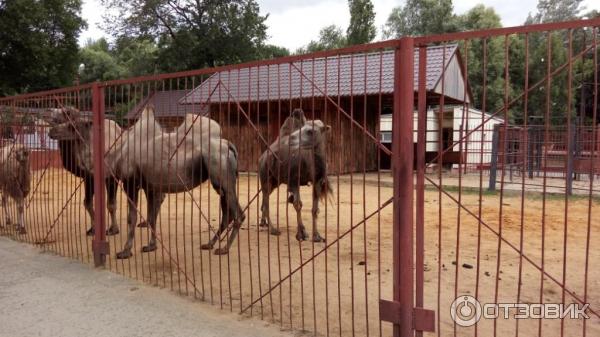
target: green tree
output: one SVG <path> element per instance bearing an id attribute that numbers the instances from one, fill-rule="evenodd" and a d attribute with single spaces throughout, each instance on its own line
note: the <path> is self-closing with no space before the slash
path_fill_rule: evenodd
<path id="1" fill-rule="evenodd" d="M 349 0 L 350 18 L 350 23 L 347 29 L 347 34 L 346 41 L 348 45 L 364 44 L 370 42 L 375 38 L 377 31 L 374 24 L 375 18 L 374 6 L 370 0 Z"/>
<path id="2" fill-rule="evenodd" d="M 466 52 L 464 43 L 460 45 L 463 59 L 467 60 L 468 79 L 474 98 L 474 106 L 479 109 L 483 108 L 483 82 L 484 68 L 487 75 L 486 80 L 486 98 L 485 107 L 487 111 L 494 111 L 502 107 L 504 102 L 504 38 L 492 38 L 485 41 L 481 39 L 473 39 L 468 42 Z M 498 14 L 490 7 L 486 7 L 480 4 L 463 14 L 456 17 L 456 28 L 460 31 L 465 31 L 495 28 L 502 27 L 501 20 Z M 484 44 L 486 48 L 485 52 L 486 62 L 484 66 Z"/>
<path id="3" fill-rule="evenodd" d="M 138 76 L 157 73 L 159 68 L 158 59 L 158 47 L 152 40 L 145 38 L 138 38 L 120 37 L 116 42 L 111 52 L 111 53 L 119 64 L 126 69 L 126 76 Z"/>
<path id="4" fill-rule="evenodd" d="M 550 42 L 550 66 L 551 72 L 566 63 L 568 55 L 568 36 L 566 31 L 560 31 L 549 34 L 530 34 L 529 40 L 530 60 L 530 74 L 529 83 L 535 83 L 546 78 L 548 71 L 548 42 Z M 529 97 L 530 115 L 539 116 L 544 116 L 548 108 L 549 110 L 552 124 L 557 125 L 566 123 L 568 107 L 568 74 L 566 69 L 551 77 L 551 88 L 544 85 L 540 86 L 538 90 L 533 91 Z M 582 0 L 539 0 L 536 13 L 529 15 L 525 24 L 532 24 L 563 21 L 575 19 L 580 17 Z M 572 68 L 582 70 L 591 68 L 586 66 L 580 61 L 576 61 Z M 575 114 L 576 101 L 581 98 L 575 97 L 571 101 L 571 113 Z M 548 90 L 551 98 L 551 104 L 547 107 L 546 100 Z M 578 45 L 583 45 L 583 39 L 572 41 Z M 590 72 L 587 76 L 593 76 Z"/>
<path id="5" fill-rule="evenodd" d="M 81 31 L 86 25 L 80 15 L 81 11 L 81 0 L 13 0 L 0 2 L 0 58 L 0 95 L 5 95 L 54 88 L 72 84 L 75 77 L 78 61 L 78 49 L 77 40 Z"/>
<path id="6" fill-rule="evenodd" d="M 260 56 L 260 59 L 269 59 L 281 57 L 288 56 L 290 55 L 290 51 L 286 48 L 274 45 L 268 44 L 261 47 L 259 52 Z"/>
<path id="7" fill-rule="evenodd" d="M 453 7 L 452 0 L 407 0 L 405 5 L 394 8 L 388 18 L 384 28 L 384 37 L 389 38 L 396 38 L 408 35 L 419 35 L 436 34 L 456 31 L 455 15 L 453 13 Z"/>
<path id="8" fill-rule="evenodd" d="M 80 62 L 85 65 L 85 69 L 80 75 L 80 83 L 86 83 L 96 81 L 104 81 L 118 78 L 127 74 L 127 69 L 121 65 L 117 59 L 112 53 L 106 40 L 104 39 L 100 39 L 96 41 L 88 40 L 83 48 L 80 50 L 79 55 Z"/>
<path id="9" fill-rule="evenodd" d="M 333 49 L 342 48 L 347 45 L 347 41 L 341 28 L 335 25 L 331 25 L 325 27 L 321 29 L 319 33 L 319 37 L 317 41 L 310 41 L 308 45 L 302 48 L 297 49 L 295 54 L 300 54 L 319 51 Z"/>
<path id="10" fill-rule="evenodd" d="M 268 17 L 260 15 L 258 3 L 254 0 L 197 1 L 187 0 L 172 1 L 168 0 L 134 0 L 130 1 L 110 0 L 102 0 L 102 4 L 113 14 L 105 16 L 105 26 L 115 37 L 124 36 L 140 38 L 150 38 L 158 43 L 158 60 L 162 71 L 174 71 L 241 62 L 260 58 L 261 49 L 267 37 L 265 21 Z"/>
<path id="11" fill-rule="evenodd" d="M 526 21 L 526 24 L 530 24 L 552 22 L 557 22 L 578 19 L 581 11 L 581 4 L 583 0 L 539 0 L 537 6 L 537 13 L 533 14 L 530 13 Z"/>

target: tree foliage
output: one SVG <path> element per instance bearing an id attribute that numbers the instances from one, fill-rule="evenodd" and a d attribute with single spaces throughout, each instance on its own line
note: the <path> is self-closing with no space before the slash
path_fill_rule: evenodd
<path id="1" fill-rule="evenodd" d="M 296 51 L 296 54 L 300 54 L 319 51 L 333 49 L 342 48 L 347 45 L 347 41 L 342 29 L 338 26 L 334 25 L 330 25 L 325 27 L 320 30 L 318 40 L 309 42 L 309 43 L 306 47 L 300 48 Z"/>
<path id="2" fill-rule="evenodd" d="M 370 42 L 375 38 L 377 31 L 374 24 L 375 18 L 374 6 L 370 0 L 349 0 L 350 18 L 350 22 L 346 34 L 347 34 L 346 41 L 348 45 L 364 44 Z"/>
<path id="3" fill-rule="evenodd" d="M 493 38 L 485 41 L 478 39 L 469 41 L 466 46 L 464 44 L 460 45 L 463 58 L 467 60 L 468 79 L 474 98 L 474 105 L 479 108 L 483 108 L 483 92 L 485 87 L 486 93 L 486 99 L 485 106 L 486 110 L 495 110 L 503 106 L 504 94 L 504 38 Z M 477 5 L 464 14 L 456 17 L 456 28 L 461 31 L 496 28 L 501 27 L 501 21 L 499 15 L 495 12 L 493 8 L 482 5 Z M 484 87 L 484 72 L 486 75 Z"/>
<path id="4" fill-rule="evenodd" d="M 18 93 L 48 89 L 72 84 L 75 77 L 78 60 L 78 49 L 77 40 L 80 33 L 86 24 L 80 15 L 81 11 L 81 0 L 14 0 L 0 2 L 0 58 L 0 95 L 8 95 Z"/>
<path id="5" fill-rule="evenodd" d="M 188 0 L 135 0 L 131 1 L 109 0 L 102 0 L 102 4 L 113 14 L 105 17 L 105 26 L 115 37 L 129 37 L 150 39 L 158 43 L 158 63 L 162 71 L 174 71 L 243 62 L 260 58 L 261 50 L 267 37 L 265 21 L 267 17 L 259 14 L 259 6 L 255 0 L 194 1 Z"/>
<path id="6" fill-rule="evenodd" d="M 418 35 L 437 34 L 455 31 L 455 16 L 453 12 L 453 7 L 452 0 L 407 0 L 404 6 L 394 8 L 388 18 L 384 28 L 384 36 L 387 38 L 395 38 L 408 35 Z"/>
<path id="7" fill-rule="evenodd" d="M 581 4 L 583 0 L 539 0 L 537 6 L 537 13 L 533 14 L 530 13 L 526 21 L 526 24 L 530 24 L 573 20 L 578 18 L 581 11 Z"/>

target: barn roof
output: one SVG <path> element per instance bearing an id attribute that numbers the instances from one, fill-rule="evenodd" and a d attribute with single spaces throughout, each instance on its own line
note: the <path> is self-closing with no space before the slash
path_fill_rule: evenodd
<path id="1" fill-rule="evenodd" d="M 180 100 L 182 104 L 260 101 L 316 97 L 327 95 L 336 96 L 383 94 L 392 94 L 394 89 L 394 50 L 356 54 L 314 59 L 306 59 L 295 62 L 251 67 L 215 73 Z M 432 46 L 427 48 L 427 60 L 426 85 L 428 92 L 442 94 L 441 75 L 445 74 L 444 92 L 446 97 L 461 103 L 464 97 L 464 88 L 462 60 L 456 44 L 442 46 Z M 415 89 L 417 86 L 419 59 L 416 48 L 414 65 Z M 470 101 L 470 94 L 467 94 L 467 101 Z"/>
<path id="2" fill-rule="evenodd" d="M 169 91 L 153 91 L 130 110 L 125 117 L 127 119 L 137 119 L 145 107 L 150 104 L 154 105 L 156 117 L 174 117 L 183 116 L 187 113 L 193 113 L 197 114 L 201 113 L 205 114 L 208 110 L 206 106 L 202 104 L 184 105 L 179 104 L 180 99 L 190 92 L 190 90 L 171 90 Z"/>

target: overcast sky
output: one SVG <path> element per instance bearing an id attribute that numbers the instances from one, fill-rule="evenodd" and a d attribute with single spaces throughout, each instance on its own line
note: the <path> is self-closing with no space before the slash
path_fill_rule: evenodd
<path id="1" fill-rule="evenodd" d="M 321 28 L 327 25 L 336 24 L 346 30 L 349 20 L 349 13 L 346 0 L 258 0 L 262 14 L 269 14 L 267 22 L 269 39 L 269 43 L 286 47 L 292 51 L 306 44 L 312 39 L 316 39 Z M 494 7 L 501 17 L 504 26 L 512 26 L 522 24 L 525 20 L 529 12 L 535 12 L 538 0 L 455 0 L 454 4 L 456 13 L 460 14 L 465 12 L 477 4 L 482 3 Z M 83 11 L 83 17 L 88 21 L 88 28 L 80 37 L 80 44 L 89 38 L 96 39 L 105 35 L 98 25 L 102 20 L 103 9 L 100 5 L 98 0 L 84 0 Z M 381 39 L 381 29 L 393 7 L 405 4 L 403 0 L 373 0 L 376 14 L 376 24 L 379 35 L 377 39 Z M 596 9 L 600 10 L 600 0 L 583 0 L 584 5 L 587 10 Z"/>

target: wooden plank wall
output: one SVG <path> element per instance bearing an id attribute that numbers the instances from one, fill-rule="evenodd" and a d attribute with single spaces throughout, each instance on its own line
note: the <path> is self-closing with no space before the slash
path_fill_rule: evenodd
<path id="1" fill-rule="evenodd" d="M 280 125 L 289 114 L 290 108 L 302 107 L 305 112 L 306 119 L 320 119 L 332 127 L 332 131 L 327 137 L 328 166 L 330 174 L 369 171 L 377 170 L 377 148 L 374 141 L 365 135 L 363 131 L 355 124 L 351 123 L 350 114 L 357 123 L 366 128 L 374 137 L 378 137 L 376 130 L 378 125 L 377 114 L 378 97 L 368 97 L 367 102 L 366 117 L 365 110 L 364 97 L 355 97 L 352 105 L 349 98 L 340 98 L 340 106 L 349 116 L 345 115 L 336 105 L 322 98 L 289 101 L 281 102 L 240 104 L 245 113 L 238 113 L 237 107 L 212 106 L 210 116 L 221 124 L 225 138 L 233 142 L 239 150 L 239 171 L 256 171 L 258 167 L 258 159 L 262 152 L 266 150 L 266 142 L 270 144 L 276 139 Z M 248 121 L 248 116 L 252 120 L 253 128 Z M 265 142 L 257 135 L 261 134 Z"/>

